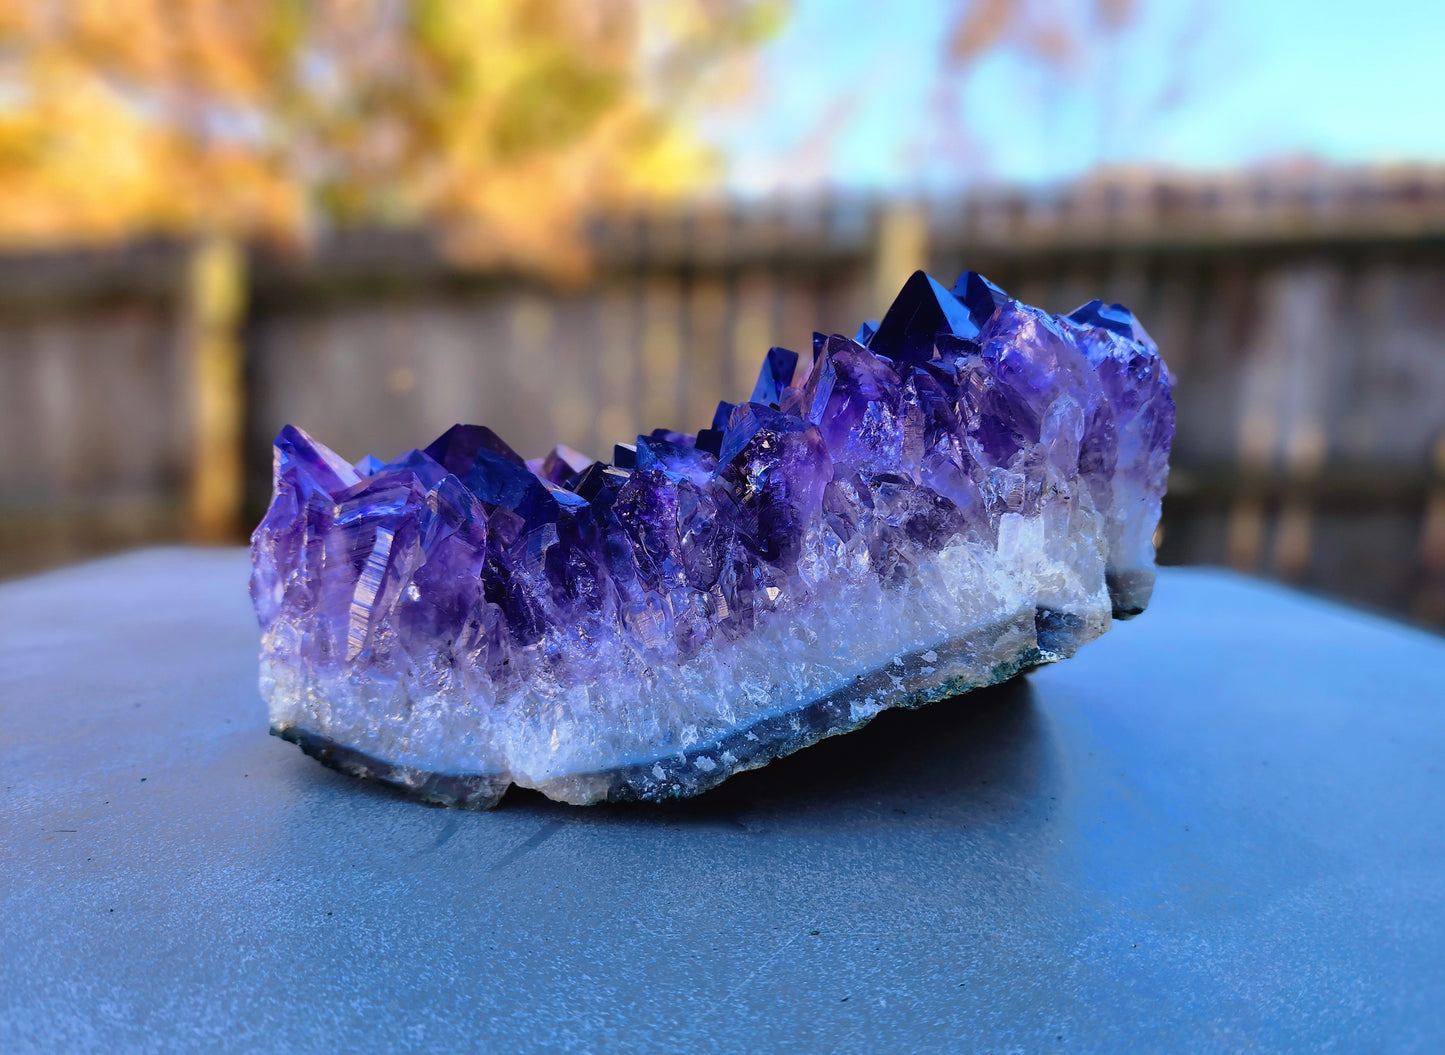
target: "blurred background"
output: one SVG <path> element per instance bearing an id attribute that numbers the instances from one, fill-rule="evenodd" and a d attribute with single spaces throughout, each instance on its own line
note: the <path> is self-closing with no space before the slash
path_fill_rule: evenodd
<path id="1" fill-rule="evenodd" d="M 1062 312 L 1095 295 L 1129 304 L 1152 331 L 1177 379 L 1178 432 L 1159 552 L 1163 562 L 1224 564 L 1445 627 L 1445 120 L 1445 4 L 1259 0 L 595 0 L 2 0 L 0 17 L 0 578 L 157 541 L 241 542 L 266 506 L 273 433 L 294 421 L 351 459 L 421 446 L 457 420 L 489 424 L 529 458 L 560 441 L 596 456 L 648 427 L 700 428 L 718 399 L 744 397 L 770 344 L 807 349 L 813 330 L 846 332 L 881 313 L 910 270 L 924 266 L 946 283 L 968 266 L 1027 301 Z"/>

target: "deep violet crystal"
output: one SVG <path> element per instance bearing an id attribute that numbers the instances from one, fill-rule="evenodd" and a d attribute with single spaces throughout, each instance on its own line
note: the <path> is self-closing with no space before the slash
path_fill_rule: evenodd
<path id="1" fill-rule="evenodd" d="M 274 731 L 336 768 L 389 782 L 429 800 L 487 808 L 515 783 L 572 803 L 690 796 L 824 737 L 861 726 L 883 709 L 939 701 L 1062 657 L 1147 605 L 1154 578 L 1153 548 L 1174 425 L 1171 379 L 1151 339 L 1126 308 L 1094 301 L 1060 317 L 1017 302 L 980 275 L 967 271 L 950 290 L 918 271 L 879 323 L 865 323 L 853 337 L 816 334 L 809 355 L 769 349 L 748 403 L 720 403 L 712 422 L 695 434 L 658 430 L 616 447 L 610 464 L 561 446 L 529 463 L 487 427 L 458 424 L 421 451 L 350 463 L 291 425 L 276 436 L 273 503 L 253 536 L 251 594 L 262 629 L 261 680 Z"/>

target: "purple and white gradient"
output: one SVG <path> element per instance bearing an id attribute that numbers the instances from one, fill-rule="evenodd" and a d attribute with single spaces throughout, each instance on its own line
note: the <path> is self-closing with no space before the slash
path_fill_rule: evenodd
<path id="1" fill-rule="evenodd" d="M 816 335 L 811 357 L 770 350 L 751 402 L 720 406 L 712 427 L 690 435 L 659 430 L 591 465 L 563 447 L 529 464 L 486 427 L 457 425 L 433 443 L 384 464 L 371 456 L 353 465 L 290 425 L 276 438 L 274 501 L 253 537 L 252 595 L 263 633 L 261 679 L 274 730 L 342 769 L 379 777 L 441 800 L 491 806 L 513 782 L 570 802 L 690 795 L 829 734 L 857 727 L 888 706 L 926 703 L 1061 657 L 1147 605 L 1153 582 L 1153 546 L 1174 426 L 1170 376 L 1147 334 L 1124 308 L 1093 302 L 1062 318 L 1019 303 L 973 272 L 949 289 L 916 272 L 880 323 L 863 325 L 856 338 Z"/>

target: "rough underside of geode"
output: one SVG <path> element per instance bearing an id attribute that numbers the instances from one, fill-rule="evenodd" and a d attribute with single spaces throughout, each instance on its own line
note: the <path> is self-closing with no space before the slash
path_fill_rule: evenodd
<path id="1" fill-rule="evenodd" d="M 1060 658 L 1146 606 L 1153 583 L 1153 545 L 1174 425 L 1170 377 L 1152 341 L 1126 309 L 1094 301 L 1063 317 L 1022 304 L 970 271 L 950 290 L 916 272 L 880 323 L 865 323 L 854 337 L 815 335 L 810 356 L 770 349 L 750 402 L 720 405 L 711 426 L 695 434 L 657 430 L 615 450 L 612 463 L 591 462 L 563 446 L 529 463 L 485 427 L 456 425 L 424 450 L 351 464 L 290 425 L 276 438 L 273 504 L 253 536 L 252 595 L 262 630 L 261 681 L 274 732 L 336 769 L 385 781 L 431 801 L 486 809 L 516 783 L 569 803 L 683 797 L 869 720 L 885 708 L 933 703 Z"/>

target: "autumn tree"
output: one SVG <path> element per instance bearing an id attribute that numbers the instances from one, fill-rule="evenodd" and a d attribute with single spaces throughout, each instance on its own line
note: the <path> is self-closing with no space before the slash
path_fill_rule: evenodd
<path id="1" fill-rule="evenodd" d="M 780 19 L 780 0 L 69 0 L 0 0 L 0 242 L 16 245 L 119 239 L 139 233 L 215 233 L 295 239 L 336 224 L 433 222 L 453 249 L 477 259 L 508 258 L 550 267 L 584 210 L 600 202 L 675 194 L 696 187 L 709 173 L 709 153 L 688 133 L 686 116 L 719 77 L 730 75 Z"/>

